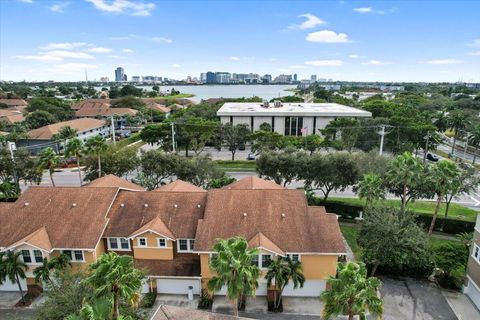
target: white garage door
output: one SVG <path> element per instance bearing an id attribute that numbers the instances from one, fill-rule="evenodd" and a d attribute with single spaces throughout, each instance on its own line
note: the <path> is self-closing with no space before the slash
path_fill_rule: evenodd
<path id="1" fill-rule="evenodd" d="M 256 292 L 256 296 L 266 296 L 267 294 L 267 284 L 266 280 L 262 279 L 263 280 L 258 280 L 258 286 Z M 215 295 L 224 296 L 226 295 L 227 291 L 227 290 L 226 286 L 223 286 L 221 290 L 215 293 Z"/>
<path id="2" fill-rule="evenodd" d="M 188 294 L 188 290 L 189 286 L 193 286 L 193 293 L 199 296 L 200 292 L 200 279 L 178 279 L 170 278 L 168 279 L 157 279 L 157 293 L 162 294 L 160 293 L 167 294 Z"/>
<path id="3" fill-rule="evenodd" d="M 468 287 L 466 288 L 465 293 L 467 294 L 477 307 L 478 308 L 480 308 L 480 292 L 475 286 L 473 282 L 469 279 L 468 283 Z"/>
<path id="4" fill-rule="evenodd" d="M 283 296 L 287 296 L 310 297 L 319 297 L 320 293 L 324 291 L 326 287 L 326 281 L 322 280 L 307 280 L 304 284 L 303 288 L 299 288 L 295 289 L 293 287 L 293 283 L 290 281 L 288 285 L 285 288 L 283 292 Z"/>
<path id="5" fill-rule="evenodd" d="M 11 282 L 7 279 L 4 283 L 0 285 L 0 291 L 18 291 L 18 284 L 15 282 Z M 22 285 L 22 290 L 26 291 L 27 289 L 26 279 L 20 279 L 21 287 Z"/>

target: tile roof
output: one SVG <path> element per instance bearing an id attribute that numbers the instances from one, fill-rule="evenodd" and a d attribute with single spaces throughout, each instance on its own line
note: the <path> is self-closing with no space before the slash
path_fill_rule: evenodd
<path id="1" fill-rule="evenodd" d="M 29 187 L 19 198 L 16 202 L 6 206 L 0 206 L 0 217 L 2 222 L 0 226 L 0 247 L 7 247 L 26 238 L 33 239 L 37 244 L 45 240 L 46 233 L 52 248 L 94 249 L 101 236 L 107 222 L 106 215 L 118 191 L 118 188 L 90 188 L 68 187 Z M 44 234 L 34 234 L 41 228 L 46 229 Z"/>
<path id="2" fill-rule="evenodd" d="M 58 133 L 61 128 L 68 126 L 81 132 L 98 128 L 102 127 L 106 125 L 106 121 L 96 119 L 88 118 L 77 119 L 68 121 L 60 122 L 42 127 L 32 130 L 28 132 L 30 139 L 50 140 L 54 134 Z"/>
<path id="3" fill-rule="evenodd" d="M 18 112 L 17 113 L 13 113 L 9 115 L 1 116 L 0 117 L 0 122 L 3 121 L 7 122 L 9 124 L 13 124 L 15 123 L 24 121 L 25 119 L 22 113 Z"/>
<path id="4" fill-rule="evenodd" d="M 246 239 L 251 239 L 260 232 L 283 252 L 306 253 L 336 253 L 340 254 L 345 252 L 341 235 L 336 216 L 325 213 L 324 207 L 309 208 L 303 190 L 280 189 L 276 190 L 269 189 L 243 190 L 214 189 L 209 191 L 203 220 L 199 221 L 196 234 L 195 251 L 211 251 L 216 239 L 240 236 Z"/>
<path id="5" fill-rule="evenodd" d="M 85 108 L 89 109 L 90 108 L 100 108 L 104 106 L 105 105 L 109 107 L 110 105 L 110 100 L 108 99 L 86 99 L 88 100 L 83 100 L 75 103 L 70 107 L 74 110 L 79 110 L 85 107 Z"/>
<path id="6" fill-rule="evenodd" d="M 12 248 L 14 248 L 23 244 L 28 244 L 41 249 L 50 253 L 53 247 L 50 241 L 50 238 L 46 229 L 45 226 L 44 226 L 28 235 L 10 246 Z"/>
<path id="7" fill-rule="evenodd" d="M 257 189 L 287 189 L 270 180 L 265 180 L 258 177 L 254 175 L 252 175 L 239 180 L 223 187 L 222 189 L 250 190 Z"/>
<path id="8" fill-rule="evenodd" d="M 25 100 L 21 99 L 0 99 L 0 103 L 2 103 L 8 105 L 9 107 L 14 106 L 27 106 L 27 102 Z"/>
<path id="9" fill-rule="evenodd" d="M 193 310 L 169 305 L 160 305 L 150 320 L 214 320 L 247 320 L 252 318 L 236 317 L 217 313 L 213 313 L 206 311 Z"/>
<path id="10" fill-rule="evenodd" d="M 148 276 L 171 276 L 200 277 L 200 259 L 198 255 L 183 254 L 179 254 L 172 260 L 165 260 L 135 259 L 134 261 L 135 267 L 144 270 Z"/>
<path id="11" fill-rule="evenodd" d="M 151 220 L 138 229 L 133 232 L 132 233 L 128 238 L 132 238 L 142 234 L 148 231 L 151 231 L 163 236 L 172 240 L 176 240 L 175 237 L 169 229 L 161 219 L 157 216 Z"/>
<path id="12" fill-rule="evenodd" d="M 193 192 L 204 193 L 208 192 L 206 190 L 189 183 L 179 179 L 176 180 L 168 184 L 161 186 L 154 190 L 152 191 L 157 192 Z"/>
<path id="13" fill-rule="evenodd" d="M 207 195 L 208 194 L 196 192 L 157 192 L 151 191 L 139 192 L 125 191 L 121 190 L 116 199 L 109 214 L 110 222 L 105 230 L 104 237 L 127 237 L 153 219 L 158 216 L 172 233 L 175 238 L 194 238 L 198 219 L 202 219 Z"/>
<path id="14" fill-rule="evenodd" d="M 83 187 L 114 187 L 129 190 L 133 190 L 144 191 L 145 189 L 144 188 L 125 179 L 110 174 L 97 179 L 96 179 L 92 181 L 87 184 L 83 185 Z"/>
<path id="15" fill-rule="evenodd" d="M 279 255 L 284 256 L 285 256 L 285 252 L 281 250 L 278 246 L 265 236 L 264 234 L 260 232 L 255 235 L 249 240 L 248 239 L 248 244 L 250 248 L 261 248 Z"/>
<path id="16" fill-rule="evenodd" d="M 163 113 L 168 113 L 172 110 L 164 105 L 154 102 L 148 102 L 146 105 L 147 108 L 159 111 Z"/>

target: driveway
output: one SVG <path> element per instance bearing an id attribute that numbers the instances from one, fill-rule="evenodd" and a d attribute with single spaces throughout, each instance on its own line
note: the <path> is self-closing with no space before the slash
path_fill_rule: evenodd
<path id="1" fill-rule="evenodd" d="M 383 319 L 388 320 L 456 320 L 458 319 L 450 307 L 445 298 L 442 294 L 440 289 L 433 284 L 427 282 L 410 279 L 398 280 L 387 278 L 381 278 L 383 284 L 380 291 L 384 302 L 384 315 Z"/>
<path id="2" fill-rule="evenodd" d="M 19 292 L 15 291 L 1 291 L 0 294 L 0 309 L 4 309 L 11 308 L 21 299 L 21 296 Z"/>

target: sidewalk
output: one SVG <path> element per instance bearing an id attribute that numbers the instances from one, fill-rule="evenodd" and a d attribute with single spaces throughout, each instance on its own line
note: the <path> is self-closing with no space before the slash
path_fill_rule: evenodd
<path id="1" fill-rule="evenodd" d="M 476 308 L 465 294 L 459 292 L 455 292 L 444 290 L 442 290 L 442 294 L 445 298 L 451 308 L 458 318 L 458 320 L 480 319 L 480 311 Z"/>

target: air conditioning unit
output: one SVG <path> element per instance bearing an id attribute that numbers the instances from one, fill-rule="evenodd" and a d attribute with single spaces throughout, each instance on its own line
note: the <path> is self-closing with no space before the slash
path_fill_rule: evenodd
<path id="1" fill-rule="evenodd" d="M 282 105 L 281 101 L 277 100 L 275 100 L 274 103 L 274 107 L 277 108 L 282 107 Z"/>
<path id="2" fill-rule="evenodd" d="M 270 107 L 269 102 L 268 100 L 263 100 L 262 107 L 267 108 L 269 108 Z"/>

